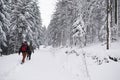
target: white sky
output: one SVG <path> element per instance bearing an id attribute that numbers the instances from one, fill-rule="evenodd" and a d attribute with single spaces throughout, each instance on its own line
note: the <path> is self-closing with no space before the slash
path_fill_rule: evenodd
<path id="1" fill-rule="evenodd" d="M 41 16 L 42 20 L 42 24 L 46 26 L 47 27 L 49 25 L 52 15 L 55 10 L 56 1 L 58 0 L 38 0 L 40 8 Z"/>

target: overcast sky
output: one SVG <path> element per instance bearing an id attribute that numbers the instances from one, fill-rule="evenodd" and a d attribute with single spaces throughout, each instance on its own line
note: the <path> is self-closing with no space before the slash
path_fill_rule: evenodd
<path id="1" fill-rule="evenodd" d="M 46 26 L 47 27 L 49 25 L 51 18 L 52 15 L 55 10 L 56 1 L 58 0 L 38 0 L 40 8 L 41 16 L 42 20 L 42 24 Z"/>

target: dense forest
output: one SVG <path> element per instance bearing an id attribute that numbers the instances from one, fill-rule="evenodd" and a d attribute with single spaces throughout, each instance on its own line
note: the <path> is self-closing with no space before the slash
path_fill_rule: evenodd
<path id="1" fill-rule="evenodd" d="M 105 48 L 109 49 L 109 46 L 111 42 L 118 40 L 118 38 L 120 35 L 120 15 L 119 16 L 120 8 L 120 0 L 59 0 L 59 1 L 56 6 L 56 10 L 48 27 L 47 32 L 47 41 L 48 45 L 52 45 L 54 47 L 58 47 L 62 46 L 67 47 L 73 47 L 77 46 L 78 47 L 82 47 L 87 46 L 87 45 L 92 43 L 101 42 L 107 45 L 107 47 Z"/>
<path id="2" fill-rule="evenodd" d="M 40 45 L 43 45 L 57 47 L 83 47 L 88 45 L 88 44 L 100 42 L 106 45 L 106 48 L 109 49 L 109 47 L 110 43 L 119 39 L 120 35 L 120 0 L 59 0 L 56 5 L 55 11 L 53 15 L 49 25 L 47 29 L 43 27 L 42 26 L 41 14 L 37 3 L 37 0 L 0 0 L 0 53 L 6 55 L 18 52 L 20 46 L 23 40 L 24 41 L 25 40 L 32 44 L 34 48 L 39 48 Z"/>
<path id="3" fill-rule="evenodd" d="M 7 55 L 10 54 L 17 52 L 18 52 L 19 48 L 21 45 L 22 41 L 26 40 L 26 41 L 30 42 L 33 46 L 35 48 L 39 47 L 43 42 L 43 34 L 44 28 L 42 26 L 41 18 L 39 8 L 37 4 L 36 0 L 0 0 L 0 53 Z"/>
<path id="4" fill-rule="evenodd" d="M 120 0 L 0 0 L 0 80 L 120 80 L 120 75 L 119 77 L 120 71 L 120 33 Z M 54 6 L 54 11 L 53 9 Z"/>

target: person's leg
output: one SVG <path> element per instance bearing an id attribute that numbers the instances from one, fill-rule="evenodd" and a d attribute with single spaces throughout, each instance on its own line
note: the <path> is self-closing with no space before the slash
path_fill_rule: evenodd
<path id="1" fill-rule="evenodd" d="M 24 63 L 24 53 L 22 53 L 22 63 Z"/>
<path id="2" fill-rule="evenodd" d="M 27 59 L 29 59 L 29 54 L 27 54 Z"/>
<path id="3" fill-rule="evenodd" d="M 29 54 L 29 61 L 31 58 L 31 51 Z"/>
<path id="4" fill-rule="evenodd" d="M 22 58 L 22 63 L 26 62 L 25 61 L 25 60 L 27 53 L 25 51 L 23 54 L 22 52 L 23 60 Z"/>

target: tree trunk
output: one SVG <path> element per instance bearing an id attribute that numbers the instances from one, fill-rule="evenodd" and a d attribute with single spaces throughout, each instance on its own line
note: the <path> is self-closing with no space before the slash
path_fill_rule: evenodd
<path id="1" fill-rule="evenodd" d="M 111 33 L 112 21 L 112 0 L 107 0 L 107 38 L 106 36 L 107 40 L 107 50 L 109 50 L 111 39 Z"/>
<path id="2" fill-rule="evenodd" d="M 116 15 L 118 15 L 117 11 L 118 11 L 117 7 L 118 3 L 117 5 L 117 0 L 115 0 L 115 23 L 117 26 L 117 20 L 118 16 Z"/>

